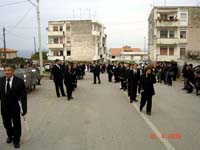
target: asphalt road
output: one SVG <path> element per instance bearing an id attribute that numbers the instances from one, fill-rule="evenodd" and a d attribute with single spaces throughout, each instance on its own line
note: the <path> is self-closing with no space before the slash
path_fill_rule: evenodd
<path id="1" fill-rule="evenodd" d="M 28 112 L 27 119 L 30 130 L 26 129 L 23 120 L 23 133 L 21 141 L 21 149 L 24 150 L 106 150 L 190 150 L 200 150 L 200 97 L 194 94 L 188 94 L 180 89 L 183 87 L 181 81 L 177 82 L 171 87 L 159 83 L 155 85 L 156 94 L 153 98 L 152 116 L 146 115 L 145 110 L 141 113 L 138 110 L 139 102 L 130 105 L 127 95 L 119 89 L 121 85 L 107 82 L 107 75 L 101 75 L 102 84 L 92 85 L 92 74 L 87 74 L 84 80 L 79 81 L 78 88 L 73 94 L 74 100 L 68 102 L 66 97 L 56 98 L 54 85 L 52 81 L 47 79 L 42 80 L 42 85 L 28 95 Z M 2 125 L 2 120 L 0 120 L 0 150 L 12 150 L 14 146 L 6 144 L 6 138 L 5 131 Z"/>

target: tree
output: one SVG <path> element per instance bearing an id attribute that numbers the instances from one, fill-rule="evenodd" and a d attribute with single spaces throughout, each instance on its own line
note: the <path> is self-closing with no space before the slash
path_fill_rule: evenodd
<path id="1" fill-rule="evenodd" d="M 31 59 L 34 60 L 39 60 L 39 52 L 37 52 L 31 56 Z M 48 52 L 47 51 L 43 51 L 42 53 L 43 59 L 45 62 L 47 59 L 47 54 Z"/>

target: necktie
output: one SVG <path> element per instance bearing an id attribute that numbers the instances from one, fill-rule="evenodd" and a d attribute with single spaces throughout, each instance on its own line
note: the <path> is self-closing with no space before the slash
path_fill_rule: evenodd
<path id="1" fill-rule="evenodd" d="M 10 89 L 10 79 L 8 77 L 7 81 L 6 92 L 7 93 L 9 93 Z"/>

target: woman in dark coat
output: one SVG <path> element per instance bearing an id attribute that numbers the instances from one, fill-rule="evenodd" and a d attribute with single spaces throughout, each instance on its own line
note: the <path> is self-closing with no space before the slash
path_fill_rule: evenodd
<path id="1" fill-rule="evenodd" d="M 71 65 L 67 66 L 64 74 L 64 81 L 67 91 L 67 95 L 69 102 L 72 98 L 73 100 L 72 93 L 74 89 L 74 78 L 71 66 L 69 66 Z"/>
<path id="2" fill-rule="evenodd" d="M 148 115 L 151 115 L 152 101 L 152 96 L 155 95 L 155 92 L 153 84 L 157 83 L 156 82 L 156 79 L 154 74 L 152 74 L 152 72 L 151 68 L 147 67 L 145 70 L 145 73 L 141 76 L 139 88 L 139 93 L 141 93 L 140 111 L 141 112 L 147 101 L 147 105 L 146 110 Z"/>

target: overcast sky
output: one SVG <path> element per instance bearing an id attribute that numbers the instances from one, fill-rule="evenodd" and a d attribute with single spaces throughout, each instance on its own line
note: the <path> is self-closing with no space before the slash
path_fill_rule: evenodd
<path id="1" fill-rule="evenodd" d="M 147 21 L 148 16 L 151 9 L 152 9 L 153 3 L 157 6 L 164 6 L 164 0 L 40 0 L 41 21 L 42 39 L 42 48 L 47 50 L 47 35 L 46 28 L 48 24 L 48 21 L 53 20 L 81 19 L 94 19 L 102 23 L 106 28 L 106 32 L 108 36 L 108 48 L 113 47 L 121 47 L 124 45 L 129 45 L 133 47 L 138 47 L 144 50 L 144 36 L 147 39 L 148 30 Z M 5 27 L 7 31 L 6 32 L 6 44 L 8 48 L 18 49 L 20 55 L 26 56 L 30 55 L 30 53 L 34 51 L 33 41 L 33 37 L 36 36 L 36 41 L 38 44 L 37 35 L 37 21 L 35 8 L 31 4 L 25 0 L 0 0 L 0 47 L 3 47 L 2 34 L 2 28 Z M 198 0 L 165 0 L 168 6 L 176 5 L 187 6 L 194 6 L 198 5 Z M 19 4 L 7 5 L 15 2 L 19 2 Z M 30 0 L 35 3 L 36 0 Z"/>

